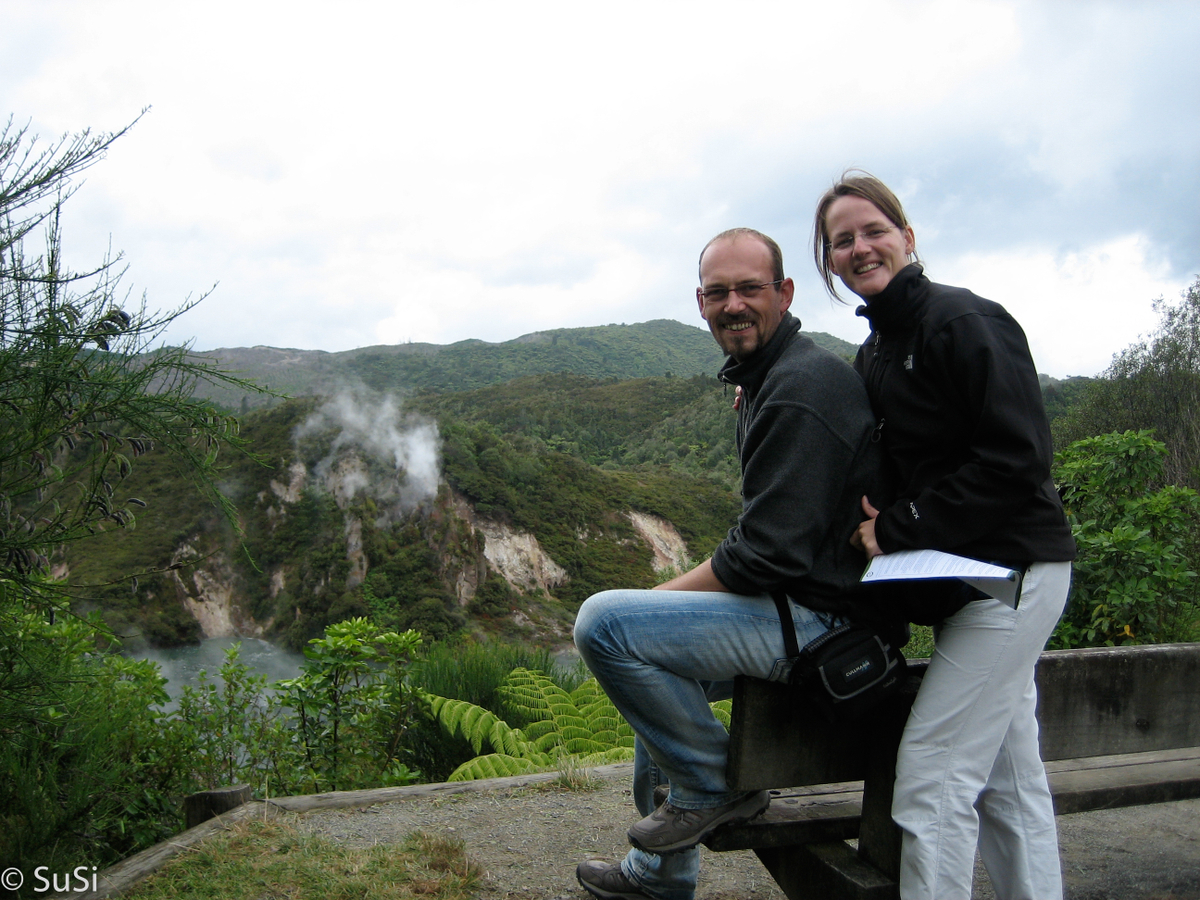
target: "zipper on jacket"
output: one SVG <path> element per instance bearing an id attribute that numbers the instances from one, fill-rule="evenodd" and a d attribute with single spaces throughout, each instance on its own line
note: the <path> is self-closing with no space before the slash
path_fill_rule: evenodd
<path id="1" fill-rule="evenodd" d="M 865 380 L 869 398 L 874 406 L 878 403 L 882 391 L 883 371 L 885 367 L 881 358 L 881 331 L 877 329 L 874 331 L 873 350 L 871 356 L 871 365 Z M 879 426 L 882 427 L 882 420 Z"/>

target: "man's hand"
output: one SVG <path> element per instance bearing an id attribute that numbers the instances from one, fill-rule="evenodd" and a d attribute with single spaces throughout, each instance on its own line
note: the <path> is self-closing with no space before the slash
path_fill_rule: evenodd
<path id="1" fill-rule="evenodd" d="M 883 551 L 879 547 L 875 537 L 875 520 L 880 511 L 873 507 L 866 496 L 864 495 L 861 502 L 864 511 L 869 518 L 863 521 L 851 537 L 850 542 L 854 547 L 863 551 L 869 559 L 882 555 Z"/>

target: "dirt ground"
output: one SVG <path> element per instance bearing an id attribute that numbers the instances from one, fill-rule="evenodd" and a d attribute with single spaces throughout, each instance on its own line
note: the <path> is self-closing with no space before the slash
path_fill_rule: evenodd
<path id="1" fill-rule="evenodd" d="M 625 831 L 637 817 L 629 790 L 630 767 L 608 767 L 593 790 L 571 792 L 550 784 L 518 788 L 480 789 L 446 796 L 413 798 L 355 808 L 309 812 L 297 815 L 295 821 L 302 828 L 343 841 L 364 844 L 399 842 L 414 829 L 451 835 L 464 840 L 468 856 L 486 872 L 479 900 L 583 900 L 589 896 L 576 882 L 573 871 L 578 861 L 591 857 L 618 859 L 628 847 Z M 1067 900 L 1200 900 L 1200 804 L 1199 800 L 1063 816 L 1058 821 Z M 697 900 L 784 900 L 781 893 L 751 851 L 715 854 L 705 849 Z M 974 900 L 995 900 L 982 865 L 977 870 Z"/>

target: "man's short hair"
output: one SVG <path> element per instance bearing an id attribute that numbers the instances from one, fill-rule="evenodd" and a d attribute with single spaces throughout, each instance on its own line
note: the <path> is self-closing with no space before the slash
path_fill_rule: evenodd
<path id="1" fill-rule="evenodd" d="M 785 278 L 784 274 L 782 252 L 778 244 L 770 237 L 754 229 L 743 227 L 737 227 L 722 232 L 711 239 L 705 246 L 700 255 L 698 265 L 702 264 L 704 253 L 716 242 L 727 239 L 735 239 L 741 237 L 750 237 L 758 240 L 766 246 L 770 254 L 772 262 L 772 280 L 781 282 Z"/>

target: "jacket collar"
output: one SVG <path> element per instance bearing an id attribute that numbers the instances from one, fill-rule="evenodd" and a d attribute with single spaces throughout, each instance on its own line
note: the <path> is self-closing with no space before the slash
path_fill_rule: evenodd
<path id="1" fill-rule="evenodd" d="M 791 340 L 801 327 L 801 321 L 786 311 L 776 330 L 766 345 L 740 362 L 729 357 L 718 373 L 718 377 L 721 381 L 741 386 L 745 389 L 752 391 L 758 387 Z"/>
<path id="2" fill-rule="evenodd" d="M 866 304 L 856 309 L 856 314 L 868 319 L 873 330 L 896 330 L 915 324 L 927 300 L 929 281 L 924 275 L 922 265 L 913 262 L 897 273 L 883 291 L 867 300 Z"/>

